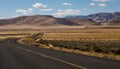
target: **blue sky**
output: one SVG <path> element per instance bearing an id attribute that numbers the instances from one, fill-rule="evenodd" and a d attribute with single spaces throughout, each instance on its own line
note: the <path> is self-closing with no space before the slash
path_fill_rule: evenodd
<path id="1" fill-rule="evenodd" d="M 20 16 L 27 15 L 39 15 L 37 14 L 44 15 L 52 15 L 56 17 L 63 17 L 69 15 L 86 15 L 95 13 L 104 12 L 120 12 L 120 6 L 119 8 L 120 2 L 120 0 L 0 0 L 0 18 L 8 18 Z"/>

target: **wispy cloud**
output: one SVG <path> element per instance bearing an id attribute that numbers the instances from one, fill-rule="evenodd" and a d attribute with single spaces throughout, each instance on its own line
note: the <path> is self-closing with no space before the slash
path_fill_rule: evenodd
<path id="1" fill-rule="evenodd" d="M 3 17 L 0 17 L 0 19 L 3 19 Z"/>
<path id="2" fill-rule="evenodd" d="M 109 2 L 113 0 L 93 0 L 91 1 L 98 2 Z"/>
<path id="3" fill-rule="evenodd" d="M 65 2 L 63 3 L 62 4 L 62 5 L 69 6 L 73 4 Z"/>
<path id="4" fill-rule="evenodd" d="M 106 2 L 114 1 L 112 0 L 92 0 L 92 2 L 88 5 L 94 6 L 103 7 L 107 6 Z"/>
<path id="5" fill-rule="evenodd" d="M 41 11 L 52 11 L 54 9 L 51 8 L 47 8 L 49 9 L 41 9 Z"/>
<path id="6" fill-rule="evenodd" d="M 92 2 L 93 3 L 91 3 L 88 5 L 94 6 L 96 4 Z"/>
<path id="7" fill-rule="evenodd" d="M 31 8 L 27 8 L 29 9 L 17 9 L 16 12 L 18 13 L 22 13 L 24 15 L 31 13 L 32 13 L 33 9 Z"/>
<path id="8" fill-rule="evenodd" d="M 107 4 L 101 3 L 99 3 L 98 6 L 103 7 L 107 6 Z"/>
<path id="9" fill-rule="evenodd" d="M 13 18 L 15 17 L 19 17 L 21 15 L 14 15 Z"/>
<path id="10" fill-rule="evenodd" d="M 104 3 L 97 3 L 99 4 L 93 3 L 88 4 L 91 6 L 95 6 L 104 7 L 108 5 Z"/>
<path id="11" fill-rule="evenodd" d="M 79 15 L 80 14 L 80 10 L 68 9 L 66 10 L 59 10 L 54 14 L 53 15 L 57 17 L 63 17 L 67 15 Z"/>

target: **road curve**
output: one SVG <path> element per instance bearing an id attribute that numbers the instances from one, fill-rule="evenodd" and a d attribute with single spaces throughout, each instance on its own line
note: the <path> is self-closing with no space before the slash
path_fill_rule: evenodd
<path id="1" fill-rule="evenodd" d="M 76 54 L 69 53 L 65 52 L 57 51 L 48 49 L 44 49 L 30 46 L 25 46 L 27 45 L 20 44 L 15 41 L 18 39 L 10 39 L 0 42 L 0 69 L 120 69 L 120 61 L 116 61 L 105 59 L 93 57 L 87 56 Z"/>

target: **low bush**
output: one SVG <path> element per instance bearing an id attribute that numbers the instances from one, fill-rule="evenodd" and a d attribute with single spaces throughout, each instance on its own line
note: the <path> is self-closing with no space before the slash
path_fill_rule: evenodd
<path id="1" fill-rule="evenodd" d="M 93 40 L 89 40 L 83 41 L 85 40 L 75 41 L 71 41 L 57 40 L 39 40 L 41 41 L 37 41 L 36 43 L 45 44 L 51 44 L 55 46 L 62 47 L 70 49 L 75 49 L 76 50 L 77 49 L 78 50 L 90 52 L 95 52 L 99 53 L 112 54 L 110 53 L 120 55 L 120 41 L 118 40 L 111 40 L 105 41 L 97 40 L 91 41 Z"/>

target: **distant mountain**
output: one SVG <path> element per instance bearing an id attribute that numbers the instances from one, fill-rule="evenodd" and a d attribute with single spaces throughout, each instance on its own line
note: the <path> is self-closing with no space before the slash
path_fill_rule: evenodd
<path id="1" fill-rule="evenodd" d="M 113 25 L 120 25 L 120 16 L 118 17 L 117 17 L 109 21 L 108 24 Z"/>
<path id="2" fill-rule="evenodd" d="M 50 15 L 40 15 L 26 16 L 22 16 L 9 19 L 0 19 L 0 26 L 11 25 L 19 26 L 22 25 L 20 26 L 24 25 L 39 26 L 87 26 L 96 25 L 103 26 L 101 25 L 107 26 L 112 25 L 116 25 L 120 26 L 120 12 L 116 12 L 114 13 L 103 13 L 93 14 L 86 16 L 68 16 L 64 18 L 56 18 Z"/>
<path id="3" fill-rule="evenodd" d="M 83 25 L 81 26 L 86 25 L 96 25 L 100 24 L 93 21 L 90 19 L 78 18 L 66 18 L 66 19 L 75 23 L 79 25 Z"/>
<path id="4" fill-rule="evenodd" d="M 118 17 L 120 17 L 120 12 L 117 12 L 113 13 L 101 13 L 93 14 L 85 16 L 79 16 L 81 15 L 75 16 L 70 16 L 72 15 L 69 16 L 64 17 L 66 18 L 79 18 L 92 19 L 94 21 L 99 23 L 108 22 Z"/>
<path id="5" fill-rule="evenodd" d="M 85 19 L 81 18 L 83 19 L 79 18 L 56 18 L 52 16 L 48 15 L 35 15 L 33 16 L 22 16 L 10 19 L 4 19 L 0 20 L 0 26 L 7 25 L 27 25 L 42 26 L 53 26 L 62 25 L 71 26 L 75 26 L 78 25 L 76 26 L 85 25 L 90 25 L 97 24 L 95 22 L 90 19 Z"/>
<path id="6" fill-rule="evenodd" d="M 65 18 L 86 18 L 86 16 L 84 15 L 69 15 L 67 16 L 63 17 Z"/>

